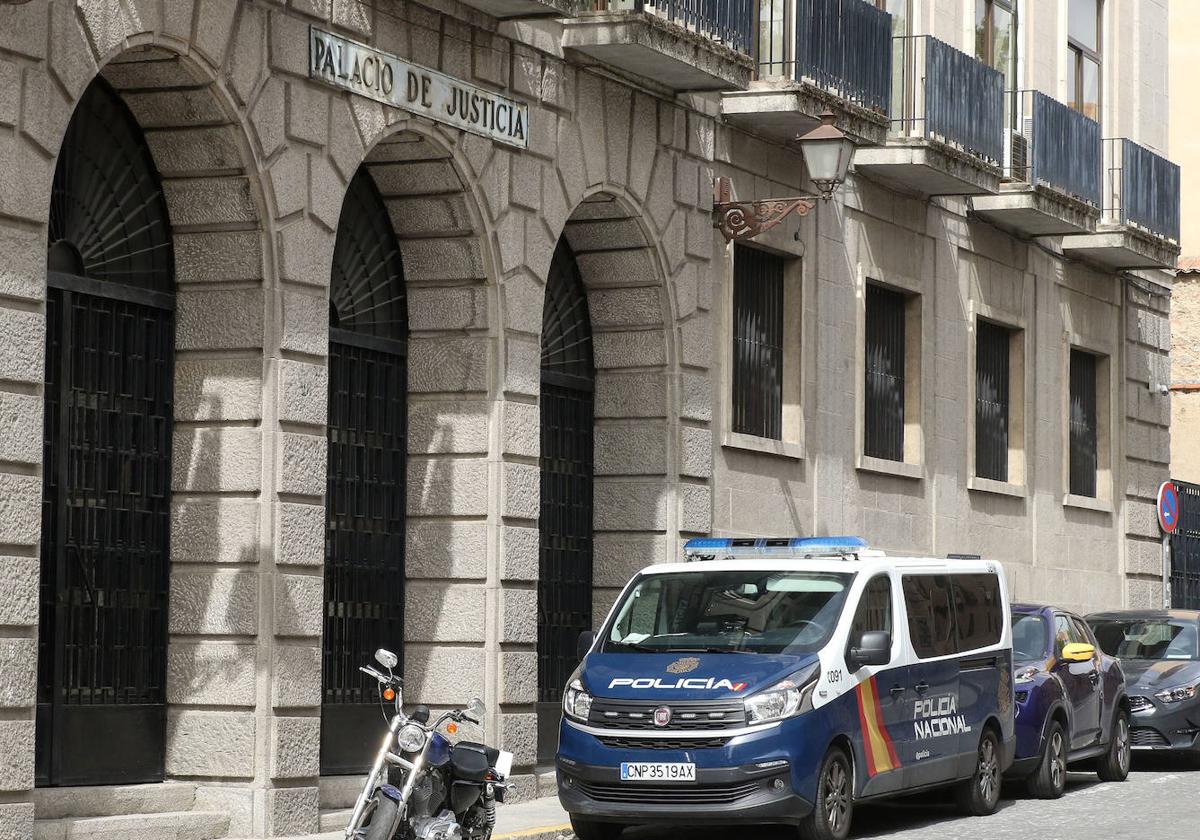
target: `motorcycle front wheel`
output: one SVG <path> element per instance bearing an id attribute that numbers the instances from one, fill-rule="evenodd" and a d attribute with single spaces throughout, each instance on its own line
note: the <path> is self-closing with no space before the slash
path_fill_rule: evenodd
<path id="1" fill-rule="evenodd" d="M 398 803 L 381 794 L 377 796 L 377 801 L 363 836 L 364 840 L 392 840 L 396 826 L 399 807 Z"/>

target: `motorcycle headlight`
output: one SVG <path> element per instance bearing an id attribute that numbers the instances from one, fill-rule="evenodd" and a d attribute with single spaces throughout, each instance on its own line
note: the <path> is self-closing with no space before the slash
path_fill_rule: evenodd
<path id="1" fill-rule="evenodd" d="M 1031 666 L 1017 671 L 1014 675 L 1014 682 L 1017 684 L 1025 684 L 1033 682 L 1039 671 L 1038 666 Z"/>
<path id="2" fill-rule="evenodd" d="M 400 728 L 397 734 L 397 744 L 401 752 L 410 753 L 418 752 L 424 748 L 426 739 L 426 733 L 421 727 L 415 724 L 406 724 Z"/>
<path id="3" fill-rule="evenodd" d="M 752 724 L 781 720 L 811 709 L 811 696 L 816 684 L 817 665 L 795 674 L 767 689 L 750 696 L 744 700 L 747 722 Z"/>
<path id="4" fill-rule="evenodd" d="M 1189 685 L 1165 689 L 1156 693 L 1156 697 L 1162 702 L 1167 703 L 1176 703 L 1195 698 L 1197 691 L 1197 684 Z"/>
<path id="5" fill-rule="evenodd" d="M 592 704 L 592 696 L 585 691 L 580 679 L 575 679 L 570 682 L 563 698 L 563 710 L 566 717 L 582 722 L 587 722 Z"/>

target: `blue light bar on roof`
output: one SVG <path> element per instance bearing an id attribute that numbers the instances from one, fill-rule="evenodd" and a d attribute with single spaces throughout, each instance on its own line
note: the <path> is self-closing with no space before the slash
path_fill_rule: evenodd
<path id="1" fill-rule="evenodd" d="M 798 558 L 855 554 L 868 548 L 868 544 L 859 537 L 845 536 L 786 538 L 693 538 L 684 545 L 684 552 L 688 559 L 702 557 L 775 557 Z"/>

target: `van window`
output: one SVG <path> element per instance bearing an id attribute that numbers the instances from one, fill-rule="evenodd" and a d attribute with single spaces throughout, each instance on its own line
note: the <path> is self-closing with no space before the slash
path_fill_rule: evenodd
<path id="1" fill-rule="evenodd" d="M 635 582 L 618 605 L 613 622 L 605 637 L 604 651 L 697 652 L 748 651 L 766 653 L 800 653 L 817 651 L 827 642 L 842 613 L 852 575 L 840 573 L 787 572 L 746 569 L 733 571 L 697 571 L 645 576 Z"/>
<path id="2" fill-rule="evenodd" d="M 904 575 L 903 580 L 903 591 L 908 617 L 909 630 L 914 650 L 920 658 L 925 659 L 949 655 L 956 652 L 957 642 L 955 634 L 952 593 L 949 575 Z"/>
<path id="3" fill-rule="evenodd" d="M 869 581 L 864 590 L 853 620 L 849 636 L 849 647 L 860 646 L 863 633 L 873 631 L 893 632 L 891 584 L 888 575 L 878 575 Z"/>
<path id="4" fill-rule="evenodd" d="M 956 625 L 958 629 L 958 650 L 962 652 L 988 647 L 999 643 L 1003 633 L 1003 615 L 998 576 L 991 574 L 959 574 L 951 576 L 954 589 L 956 613 Z"/>

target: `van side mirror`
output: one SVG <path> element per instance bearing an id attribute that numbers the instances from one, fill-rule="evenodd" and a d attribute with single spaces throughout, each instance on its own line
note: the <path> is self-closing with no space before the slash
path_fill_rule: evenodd
<path id="1" fill-rule="evenodd" d="M 863 666 L 872 665 L 878 666 L 887 665 L 891 660 L 891 636 L 889 632 L 883 631 L 867 631 L 862 634 L 859 645 L 851 649 L 848 658 L 848 664 L 853 670 Z"/>
<path id="2" fill-rule="evenodd" d="M 596 633 L 592 630 L 588 630 L 580 633 L 577 642 L 577 659 L 582 661 L 590 650 L 596 639 Z"/>
<path id="3" fill-rule="evenodd" d="M 1072 643 L 1064 646 L 1062 650 L 1060 658 L 1065 661 L 1070 662 L 1084 662 L 1091 661 L 1095 656 L 1095 649 L 1091 644 Z"/>

